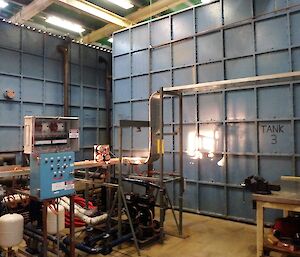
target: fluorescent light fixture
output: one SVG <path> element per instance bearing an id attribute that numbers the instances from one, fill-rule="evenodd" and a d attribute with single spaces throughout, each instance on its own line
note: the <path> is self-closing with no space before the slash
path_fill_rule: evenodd
<path id="1" fill-rule="evenodd" d="M 2 0 L 0 0 L 0 8 L 4 8 L 8 6 L 8 3 Z"/>
<path id="2" fill-rule="evenodd" d="M 108 39 L 108 42 L 113 43 L 113 38 L 112 37 Z"/>
<path id="3" fill-rule="evenodd" d="M 81 33 L 85 31 L 85 29 L 80 25 L 58 17 L 54 16 L 49 16 L 46 20 L 46 22 L 51 24 L 65 29 L 68 30 L 78 33 Z"/>
<path id="4" fill-rule="evenodd" d="M 56 2 L 65 6 L 67 6 L 67 8 L 73 9 L 77 11 L 83 12 L 88 15 L 98 19 L 104 20 L 104 21 L 118 25 L 122 27 L 130 27 L 132 24 L 132 22 L 125 18 L 105 9 L 100 7 L 101 6 L 96 5 L 84 0 L 56 0 Z"/>
<path id="5" fill-rule="evenodd" d="M 206 4 L 212 2 L 212 0 L 201 0 L 201 4 Z"/>
<path id="6" fill-rule="evenodd" d="M 106 0 L 108 1 L 125 9 L 129 9 L 135 6 L 128 0 Z"/>

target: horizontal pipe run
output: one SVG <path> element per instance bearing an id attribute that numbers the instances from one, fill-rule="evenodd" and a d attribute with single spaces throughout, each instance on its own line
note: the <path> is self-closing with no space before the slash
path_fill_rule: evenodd
<path id="1" fill-rule="evenodd" d="M 75 248 L 89 254 L 101 254 L 105 255 L 109 253 L 110 247 L 114 247 L 123 243 L 130 240 L 132 238 L 132 234 L 131 233 L 120 237 L 122 238 L 114 240 L 108 245 L 110 246 L 95 247 L 91 247 L 83 243 L 77 243 L 75 244 Z M 70 239 L 68 237 L 64 239 L 64 243 L 68 245 L 70 243 Z"/>
<path id="2" fill-rule="evenodd" d="M 28 226 L 25 226 L 24 230 L 24 234 L 33 238 L 43 243 L 44 242 L 42 232 L 39 231 L 35 229 Z M 59 247 L 64 253 L 69 254 L 69 251 L 67 247 L 61 242 L 59 242 Z M 54 236 L 48 234 L 47 239 L 56 244 L 57 242 L 57 238 Z"/>

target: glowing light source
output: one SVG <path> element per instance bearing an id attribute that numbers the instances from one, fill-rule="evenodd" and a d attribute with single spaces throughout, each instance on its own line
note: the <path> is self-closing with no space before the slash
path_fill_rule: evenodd
<path id="1" fill-rule="evenodd" d="M 210 152 L 209 154 L 208 152 L 208 157 L 212 159 L 214 157 L 214 153 Z"/>
<path id="2" fill-rule="evenodd" d="M 128 27 L 132 25 L 132 22 L 121 16 L 120 16 L 113 12 L 107 10 L 99 6 L 88 1 L 80 0 L 57 0 L 56 2 L 61 5 L 66 6 L 69 8 L 75 9 L 77 11 L 82 12 L 86 14 L 95 18 L 103 20 L 106 22 L 112 23 L 118 25 L 122 27 Z"/>
<path id="3" fill-rule="evenodd" d="M 197 140 L 196 133 L 194 132 L 190 132 L 188 135 L 188 145 L 187 154 L 190 156 L 194 156 L 197 148 Z"/>
<path id="4" fill-rule="evenodd" d="M 0 8 L 4 8 L 8 6 L 8 3 L 2 0 L 0 0 Z"/>
<path id="5" fill-rule="evenodd" d="M 215 131 L 209 130 L 205 130 L 200 133 L 199 140 L 203 141 L 202 142 L 202 149 L 205 151 L 212 152 L 214 151 L 214 147 L 216 136 L 214 132 Z"/>
<path id="6" fill-rule="evenodd" d="M 212 0 L 201 0 L 201 4 L 206 4 L 212 2 Z"/>
<path id="7" fill-rule="evenodd" d="M 51 24 L 65 29 L 68 30 L 78 33 L 81 33 L 85 31 L 85 29 L 80 25 L 58 17 L 54 16 L 51 16 L 46 19 L 46 22 Z"/>
<path id="8" fill-rule="evenodd" d="M 194 156 L 191 158 L 198 159 L 203 159 L 203 155 L 198 149 L 196 152 L 195 150 Z"/>
<path id="9" fill-rule="evenodd" d="M 105 0 L 119 6 L 123 8 L 124 9 L 129 9 L 135 6 L 129 1 L 127 0 Z"/>
<path id="10" fill-rule="evenodd" d="M 225 157 L 223 156 L 217 163 L 218 166 L 223 167 L 225 163 Z"/>
<path id="11" fill-rule="evenodd" d="M 124 163 L 137 165 L 140 164 L 144 164 L 146 160 L 146 158 L 142 157 L 123 157 L 122 160 Z"/>
<path id="12" fill-rule="evenodd" d="M 202 131 L 200 135 L 196 135 L 196 132 L 190 132 L 188 136 L 188 141 L 187 154 L 193 158 L 198 158 L 202 159 L 203 157 L 203 152 L 208 152 L 208 153 L 207 157 L 212 159 L 214 156 L 215 146 L 215 142 L 219 137 L 218 133 L 216 133 L 213 131 Z"/>

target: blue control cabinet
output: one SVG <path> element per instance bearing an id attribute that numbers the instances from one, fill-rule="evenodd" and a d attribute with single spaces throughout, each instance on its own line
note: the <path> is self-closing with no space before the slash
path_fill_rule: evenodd
<path id="1" fill-rule="evenodd" d="M 31 171 L 30 176 L 30 192 L 32 196 L 35 196 L 41 200 L 59 197 L 69 195 L 75 193 L 74 178 L 74 164 L 75 156 L 74 152 L 61 152 L 57 153 L 52 153 L 30 154 L 30 167 Z"/>

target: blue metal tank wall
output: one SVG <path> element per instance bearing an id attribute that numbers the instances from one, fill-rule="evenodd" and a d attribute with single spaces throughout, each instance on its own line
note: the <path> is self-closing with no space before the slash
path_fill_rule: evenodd
<path id="1" fill-rule="evenodd" d="M 63 79 L 62 56 L 56 49 L 57 45 L 65 43 L 62 38 L 51 36 L 42 32 L 34 31 L 25 27 L 17 26 L 4 22 L 0 22 L 0 153 L 18 153 L 18 162 L 20 160 L 23 149 L 23 116 L 31 115 L 63 116 Z M 100 55 L 111 63 L 111 54 L 83 45 L 72 43 L 70 51 L 71 56 L 70 73 L 71 82 L 70 89 L 70 116 L 79 116 L 81 125 L 81 150 L 77 155 L 77 159 L 92 158 L 92 148 L 95 143 L 106 143 L 106 133 L 105 76 L 104 64 L 100 64 L 98 60 Z M 4 92 L 8 89 L 13 89 L 17 95 L 13 100 L 7 100 L 4 96 Z"/>
<path id="2" fill-rule="evenodd" d="M 180 85 L 300 70 L 300 0 L 222 0 L 199 6 L 114 33 L 113 66 L 114 71 L 113 78 L 114 147 L 118 149 L 118 120 L 123 119 L 148 119 L 148 99 L 150 94 L 162 86 L 166 87 Z M 299 175 L 300 159 L 300 83 L 288 83 L 269 86 L 256 86 L 241 90 L 221 90 L 217 92 L 197 95 L 193 94 L 184 97 L 184 151 L 188 150 L 188 138 L 193 132 L 202 137 L 213 135 L 215 156 L 211 158 L 206 157 L 201 160 L 194 160 L 184 153 L 184 173 L 187 180 L 187 185 L 184 200 L 185 209 L 197 213 L 203 213 L 235 219 L 250 221 L 254 219 L 250 194 L 244 192 L 239 185 L 249 175 L 258 174 L 271 181 L 279 179 L 281 175 Z M 146 149 L 148 140 L 147 130 L 137 131 L 133 129 L 127 131 L 123 143 L 128 154 L 134 154 L 137 149 Z M 165 99 L 165 125 L 167 131 L 176 131 L 178 124 L 178 102 L 174 98 Z M 166 171 L 174 171 L 178 165 L 178 154 L 177 139 L 170 136 L 166 138 Z M 224 155 L 226 159 L 225 164 L 222 168 L 216 164 Z M 168 188 L 173 191 L 173 199 L 177 199 L 177 185 Z M 268 218 L 275 217 L 273 212 Z"/>

